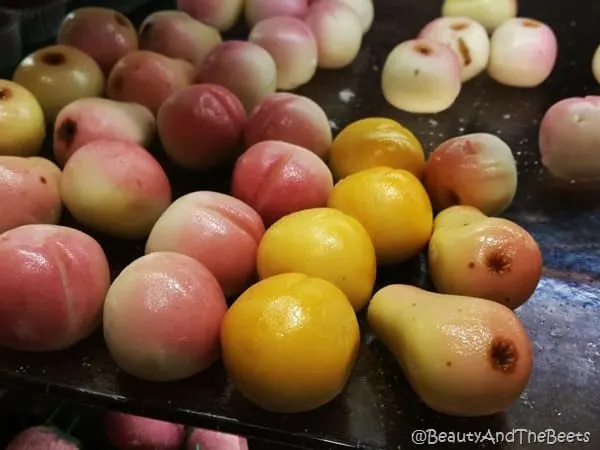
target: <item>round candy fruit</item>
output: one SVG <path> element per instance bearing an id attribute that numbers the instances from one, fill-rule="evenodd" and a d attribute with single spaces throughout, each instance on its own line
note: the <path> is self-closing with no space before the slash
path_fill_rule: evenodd
<path id="1" fill-rule="evenodd" d="M 36 98 L 26 89 L 18 84 L 8 80 L 0 80 L 0 155 L 10 155 L 27 157 L 37 155 L 41 150 L 46 134 L 44 115 L 41 107 Z"/>
<path id="2" fill-rule="evenodd" d="M 376 276 L 376 262 L 375 251 L 369 235 L 363 226 L 353 217 L 331 208 L 316 208 L 297 212 L 280 219 L 268 229 L 259 244 L 257 262 L 259 277 L 264 278 L 290 271 L 302 273 L 332 282 L 346 294 L 355 310 L 360 310 L 367 304 L 371 296 Z"/>
<path id="3" fill-rule="evenodd" d="M 45 113 L 46 120 L 52 123 L 61 109 L 70 103 L 81 98 L 102 96 L 104 89 L 104 76 L 98 64 L 89 56 L 76 48 L 62 45 L 56 45 L 40 49 L 26 57 L 18 66 L 13 76 L 13 80 L 27 89 L 36 97 Z"/>
<path id="4" fill-rule="evenodd" d="M 375 167 L 351 175 L 337 183 L 330 196 L 328 206 L 338 209 L 356 218 L 368 231 L 374 244 L 378 262 L 382 265 L 386 265 L 403 262 L 418 254 L 426 245 L 432 233 L 433 227 L 433 213 L 430 201 L 425 189 L 416 177 L 408 171 L 384 167 Z"/>
<path id="5" fill-rule="evenodd" d="M 457 55 L 449 46 L 436 41 L 425 39 L 416 39 L 401 43 L 392 50 L 387 57 L 382 70 L 381 81 L 382 92 L 386 100 L 397 109 L 412 113 L 438 113 L 450 108 L 457 98 L 461 90 L 461 63 Z"/>
<path id="6" fill-rule="evenodd" d="M 336 180 L 338 180 L 357 172 L 379 166 L 385 166 L 409 171 L 419 178 L 423 172 L 425 160 L 422 145 L 413 133 L 394 120 L 383 118 L 367 118 L 351 123 L 339 133 L 334 141 L 330 151 L 329 160 L 330 167 Z"/>
<path id="7" fill-rule="evenodd" d="M 226 314 L 222 324 L 221 335 L 222 358 L 228 375 L 238 390 L 253 403 L 269 411 L 281 413 L 303 412 L 315 409 L 331 401 L 342 391 L 354 366 L 358 351 L 360 339 L 359 325 L 354 310 L 343 292 L 330 282 L 296 273 L 286 273 L 262 280 L 245 291 L 234 303 Z"/>

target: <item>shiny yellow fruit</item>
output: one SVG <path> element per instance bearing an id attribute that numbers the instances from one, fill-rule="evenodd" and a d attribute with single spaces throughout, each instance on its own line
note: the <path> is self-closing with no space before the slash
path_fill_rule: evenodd
<path id="1" fill-rule="evenodd" d="M 374 246 L 366 229 L 354 218 L 338 210 L 330 208 L 315 208 L 294 213 L 279 220 L 266 231 L 258 247 L 257 265 L 259 277 L 263 279 L 280 273 L 293 272 L 302 273 L 330 281 L 343 291 L 357 311 L 367 305 L 372 293 L 376 276 L 376 258 Z"/>
<path id="2" fill-rule="evenodd" d="M 382 166 L 406 170 L 420 178 L 424 170 L 425 162 L 425 155 L 421 144 L 413 133 L 394 120 L 376 117 L 363 119 L 350 124 L 339 133 L 335 139 L 330 150 L 329 164 L 335 179 L 339 180 L 357 172 L 370 168 Z"/>
<path id="3" fill-rule="evenodd" d="M 335 398 L 343 389 L 356 361 L 360 340 L 359 326 L 353 309 L 343 292 L 330 282 L 296 273 L 279 275 L 260 281 L 245 291 L 234 303 L 226 314 L 221 329 L 222 358 L 228 375 L 238 390 L 257 406 L 272 412 L 284 413 L 303 412 L 318 408 Z"/>
<path id="4" fill-rule="evenodd" d="M 40 154 L 46 134 L 46 125 L 42 108 L 32 93 L 22 86 L 12 81 L 0 79 L 0 155 L 9 156 L 31 157 Z"/>
<path id="5" fill-rule="evenodd" d="M 386 265 L 403 262 L 418 254 L 426 245 L 433 231 L 433 212 L 430 200 L 425 189 L 419 180 L 408 171 L 383 167 L 376 167 L 359 172 L 349 176 L 336 184 L 329 198 L 328 206 L 342 211 L 356 218 L 368 231 L 374 244 L 378 263 L 382 265 Z"/>

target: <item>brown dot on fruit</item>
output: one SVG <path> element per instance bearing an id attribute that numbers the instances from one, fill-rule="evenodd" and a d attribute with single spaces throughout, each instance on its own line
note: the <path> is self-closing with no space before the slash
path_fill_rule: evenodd
<path id="1" fill-rule="evenodd" d="M 474 262 L 470 262 L 468 265 L 469 268 L 472 269 L 475 267 L 475 263 Z"/>
<path id="2" fill-rule="evenodd" d="M 486 260 L 486 264 L 490 271 L 495 274 L 503 274 L 510 271 L 510 267 L 512 263 L 512 258 L 503 251 L 501 250 L 496 250 L 487 256 Z"/>
<path id="3" fill-rule="evenodd" d="M 415 51 L 422 54 L 423 55 L 428 56 L 432 54 L 433 52 L 433 50 L 428 46 L 422 43 L 419 43 L 414 47 Z"/>
<path id="4" fill-rule="evenodd" d="M 522 25 L 525 27 L 532 28 L 536 28 L 541 26 L 541 23 L 537 21 L 530 19 L 525 19 L 524 21 L 523 19 Z"/>
<path id="5" fill-rule="evenodd" d="M 41 183 L 43 184 L 47 184 L 47 181 L 45 177 L 44 176 L 40 176 L 40 178 L 39 178 Z"/>
<path id="6" fill-rule="evenodd" d="M 128 22 L 126 18 L 121 14 L 119 13 L 115 13 L 115 20 L 117 24 L 121 26 L 126 27 L 128 26 Z"/>
<path id="7" fill-rule="evenodd" d="M 55 52 L 51 52 L 44 54 L 42 57 L 42 61 L 46 64 L 52 66 L 56 66 L 60 65 L 65 64 L 67 59 L 65 55 L 63 53 Z"/>
<path id="8" fill-rule="evenodd" d="M 458 49 L 461 55 L 463 62 L 464 66 L 469 66 L 472 62 L 472 58 L 468 47 L 463 38 L 458 38 Z"/>
<path id="9" fill-rule="evenodd" d="M 446 366 L 450 367 L 451 365 L 452 367 L 452 362 L 451 361 L 447 361 L 446 364 Z"/>
<path id="10" fill-rule="evenodd" d="M 0 101 L 9 99 L 12 95 L 12 93 L 11 89 L 4 87 L 0 87 Z"/>
<path id="11" fill-rule="evenodd" d="M 459 31 L 463 30 L 469 27 L 469 24 L 464 22 L 459 22 L 451 25 L 450 27 L 452 30 Z"/>
<path id="12" fill-rule="evenodd" d="M 510 373 L 515 370 L 519 355 L 516 347 L 513 341 L 505 337 L 502 336 L 493 338 L 489 348 L 489 353 L 488 353 L 491 365 L 493 369 L 506 373 Z"/>
<path id="13" fill-rule="evenodd" d="M 66 144 L 70 146 L 74 139 L 77 133 L 77 123 L 71 119 L 66 119 L 61 125 L 58 130 L 58 138 Z"/>
<path id="14" fill-rule="evenodd" d="M 414 75 L 417 76 L 419 75 L 420 71 L 419 69 L 415 69 L 414 71 Z"/>

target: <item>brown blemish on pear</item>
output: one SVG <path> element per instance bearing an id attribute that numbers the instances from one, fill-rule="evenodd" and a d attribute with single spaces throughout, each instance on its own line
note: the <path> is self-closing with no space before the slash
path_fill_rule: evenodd
<path id="1" fill-rule="evenodd" d="M 502 250 L 496 250 L 486 257 L 486 264 L 490 271 L 495 274 L 502 275 L 510 271 L 512 263 L 512 258 Z"/>
<path id="2" fill-rule="evenodd" d="M 518 351 L 514 343 L 511 339 L 501 336 L 499 337 L 495 337 L 490 344 L 489 351 L 489 357 L 492 368 L 507 374 L 513 373 L 516 369 L 519 357 Z"/>

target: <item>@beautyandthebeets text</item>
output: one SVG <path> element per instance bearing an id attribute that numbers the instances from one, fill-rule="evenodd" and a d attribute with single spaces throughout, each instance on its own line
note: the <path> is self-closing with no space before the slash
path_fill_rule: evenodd
<path id="1" fill-rule="evenodd" d="M 564 445 L 559 448 L 564 448 L 565 444 L 576 444 L 589 443 L 591 440 L 591 432 L 565 432 L 552 429 L 548 429 L 541 431 L 535 431 L 527 429 L 516 429 L 509 431 L 494 431 L 490 430 L 475 432 L 444 432 L 433 429 L 414 430 L 411 436 L 412 444 L 420 445 L 455 444 L 464 443 L 481 444 L 488 443 L 491 445 L 502 443 L 512 443 L 525 446 L 533 444 Z"/>

